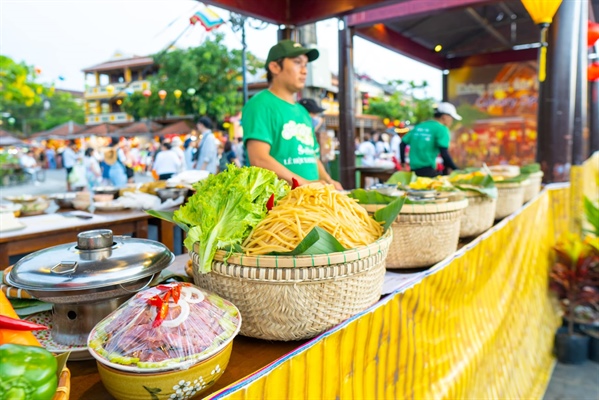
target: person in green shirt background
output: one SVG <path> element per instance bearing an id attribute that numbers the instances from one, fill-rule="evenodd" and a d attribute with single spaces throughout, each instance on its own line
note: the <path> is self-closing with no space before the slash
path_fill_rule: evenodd
<path id="1" fill-rule="evenodd" d="M 243 137 L 249 164 L 271 170 L 291 184 L 294 177 L 300 185 L 319 180 L 334 185 L 336 189 L 342 190 L 341 184 L 333 180 L 326 171 L 319 157 L 319 146 L 314 132 L 310 115 L 303 106 L 295 101 L 296 95 L 305 85 L 307 73 L 307 63 L 316 60 L 319 55 L 318 50 L 306 48 L 300 44 L 290 40 L 283 40 L 270 49 L 266 62 L 267 77 L 269 84 L 269 88 L 253 96 L 242 109 L 242 125 L 244 133 Z"/>
<path id="2" fill-rule="evenodd" d="M 412 130 L 403 137 L 400 147 L 400 155 L 401 163 L 405 168 L 405 150 L 406 146 L 410 146 L 409 156 L 410 168 L 417 176 L 430 177 L 435 177 L 440 175 L 436 168 L 437 163 L 436 160 L 440 153 L 444 163 L 445 170 L 451 169 L 453 170 L 458 169 L 448 152 L 451 135 L 449 129 L 454 120 L 462 120 L 461 116 L 457 114 L 455 106 L 450 103 L 443 102 L 439 103 L 434 113 L 434 118 L 416 125 Z"/>

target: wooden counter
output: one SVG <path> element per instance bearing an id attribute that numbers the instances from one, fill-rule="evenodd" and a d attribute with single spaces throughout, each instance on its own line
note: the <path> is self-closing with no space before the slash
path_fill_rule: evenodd
<path id="1" fill-rule="evenodd" d="M 97 211 L 90 219 L 68 216 L 69 212 L 65 212 L 18 218 L 19 222 L 27 225 L 23 229 L 4 232 L 0 232 L 0 270 L 5 269 L 9 264 L 9 257 L 14 255 L 25 254 L 61 244 L 76 242 L 78 232 L 95 229 L 107 228 L 112 230 L 115 235 L 131 234 L 133 237 L 148 238 L 148 224 L 155 224 L 158 228 L 158 240 L 164 244 L 172 251 L 174 247 L 173 231 L 174 227 L 172 223 L 155 218 L 140 210 L 127 210 L 115 212 L 103 212 Z"/>
<path id="2" fill-rule="evenodd" d="M 240 379 L 257 371 L 300 346 L 307 341 L 285 342 L 272 342 L 238 336 L 234 340 L 230 361 L 221 378 L 209 389 L 208 393 L 224 388 Z M 95 359 L 85 361 L 74 361 L 67 363 L 71 373 L 71 400 L 107 400 L 113 398 L 106 390 L 100 379 L 97 369 Z"/>

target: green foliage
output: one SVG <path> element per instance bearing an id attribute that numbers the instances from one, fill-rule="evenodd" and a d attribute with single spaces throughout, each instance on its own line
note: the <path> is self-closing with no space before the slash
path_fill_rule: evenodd
<path id="1" fill-rule="evenodd" d="M 589 233 L 594 235 L 595 237 L 599 237 L 599 206 L 593 203 L 589 198 L 585 196 L 584 198 L 584 202 L 585 218 L 593 228 L 593 230 L 584 231 L 585 233 Z"/>
<path id="2" fill-rule="evenodd" d="M 371 115 L 376 115 L 382 118 L 388 118 L 392 120 L 409 121 L 412 125 L 429 119 L 433 116 L 433 105 L 436 101 L 431 97 L 418 98 L 414 96 L 414 91 L 428 88 L 428 84 L 425 80 L 421 84 L 417 84 L 413 81 L 408 82 L 399 80 L 389 82 L 389 85 L 395 88 L 395 92 L 389 96 L 378 98 L 374 97 L 369 99 L 369 106 L 364 113 Z"/>
<path id="3" fill-rule="evenodd" d="M 37 77 L 33 67 L 27 65 L 23 62 L 15 63 L 12 59 L 0 55 L 0 112 L 9 113 L 11 117 L 15 119 L 15 123 L 9 126 L 4 119 L 3 129 L 16 132 L 20 131 L 25 135 L 52 128 L 70 120 L 79 123 L 84 123 L 85 119 L 83 107 L 75 101 L 70 93 L 64 92 L 56 92 L 53 86 L 36 82 Z M 49 108 L 43 108 L 46 101 Z"/>
<path id="4" fill-rule="evenodd" d="M 242 103 L 241 50 L 229 50 L 223 43 L 224 35 L 216 34 L 211 40 L 207 40 L 198 47 L 154 55 L 155 62 L 161 66 L 158 73 L 150 79 L 152 95 L 147 99 L 140 93 L 134 93 L 123 101 L 123 110 L 131 115 L 137 120 L 148 117 L 154 117 L 170 115 L 208 115 L 217 120 L 221 120 L 226 116 L 236 114 L 241 108 Z M 253 54 L 246 53 L 248 75 L 256 72 L 262 66 Z M 162 102 L 157 95 L 160 90 L 167 91 L 167 96 Z M 183 95 L 177 100 L 174 95 L 174 90 L 181 90 Z M 195 94 L 189 94 L 187 89 L 195 89 Z"/>

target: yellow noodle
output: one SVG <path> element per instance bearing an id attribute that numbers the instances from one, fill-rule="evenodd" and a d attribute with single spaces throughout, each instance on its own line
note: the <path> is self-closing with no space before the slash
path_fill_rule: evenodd
<path id="1" fill-rule="evenodd" d="M 245 253 L 249 255 L 267 254 L 273 252 L 285 252 L 294 249 L 314 227 L 318 226 L 330 233 L 346 248 L 354 248 L 370 244 L 377 240 L 382 234 L 382 226 L 371 218 L 365 210 L 354 200 L 336 191 L 332 185 L 312 184 L 296 188 L 285 197 L 268 213 L 267 217 L 256 226 L 248 238 L 244 241 L 243 246 Z"/>

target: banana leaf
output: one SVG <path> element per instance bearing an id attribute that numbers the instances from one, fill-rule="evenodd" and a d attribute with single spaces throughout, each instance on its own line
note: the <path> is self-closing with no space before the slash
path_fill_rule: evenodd
<path id="1" fill-rule="evenodd" d="M 464 191 L 472 191 L 491 198 L 497 198 L 497 191 L 495 183 L 491 175 L 486 175 L 482 176 L 476 176 L 471 179 L 467 180 L 459 180 L 452 183 L 457 188 Z"/>
<path id="2" fill-rule="evenodd" d="M 386 182 L 386 184 L 397 184 L 400 186 L 408 186 L 410 182 L 414 182 L 417 178 L 415 173 L 411 172 L 401 171 L 396 171 Z"/>
<path id="3" fill-rule="evenodd" d="M 50 311 L 52 308 L 52 304 L 48 303 L 35 299 L 24 299 L 8 298 L 15 311 L 19 317 L 22 317 L 45 311 Z"/>
<path id="4" fill-rule="evenodd" d="M 381 209 L 377 210 L 374 214 L 374 219 L 378 222 L 383 222 L 383 228 L 385 232 L 396 219 L 400 212 L 406 200 L 407 196 L 400 196 L 402 197 L 397 197 L 387 206 Z"/>
<path id="5" fill-rule="evenodd" d="M 525 165 L 521 167 L 520 166 L 520 170 L 521 174 L 530 174 L 541 171 L 541 168 L 539 163 L 533 163 Z"/>
<path id="6" fill-rule="evenodd" d="M 348 197 L 358 200 L 362 204 L 389 204 L 397 198 L 396 196 L 389 196 L 381 193 L 375 190 L 353 189 L 348 195 Z"/>
<path id="7" fill-rule="evenodd" d="M 323 229 L 317 226 L 313 228 L 299 244 L 295 249 L 289 252 L 273 252 L 272 255 L 290 256 L 311 255 L 315 255 L 339 252 L 347 250 L 339 242 L 335 237 Z"/>
<path id="8" fill-rule="evenodd" d="M 529 174 L 524 174 L 522 173 L 516 177 L 506 178 L 500 181 L 495 182 L 497 183 L 520 183 L 524 181 L 529 178 Z"/>

